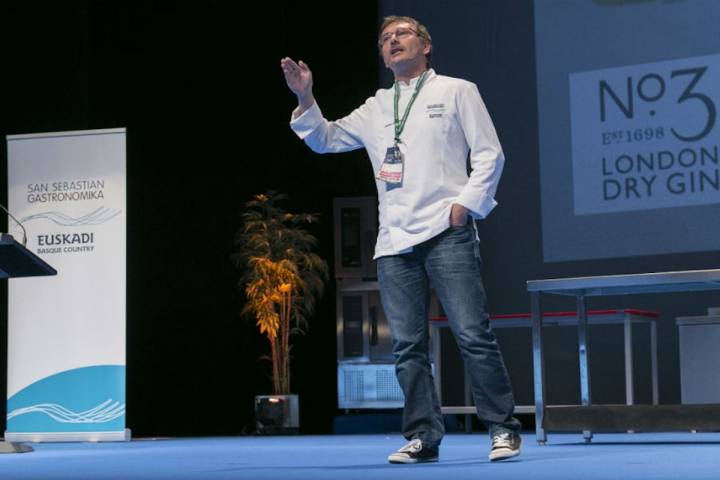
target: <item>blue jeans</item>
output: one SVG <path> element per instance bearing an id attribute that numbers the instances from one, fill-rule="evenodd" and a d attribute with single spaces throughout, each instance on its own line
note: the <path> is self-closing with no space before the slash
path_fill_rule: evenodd
<path id="1" fill-rule="evenodd" d="M 513 417 L 514 403 L 511 385 L 497 341 L 490 327 L 486 306 L 486 296 L 481 277 L 481 261 L 478 243 L 472 222 L 462 227 L 451 227 L 437 236 L 414 247 L 411 253 L 380 257 L 377 264 L 381 298 L 393 339 L 393 351 L 396 362 L 396 375 L 405 397 L 402 424 L 403 434 L 408 440 L 418 438 L 427 446 L 433 448 L 439 445 L 445 432 L 443 420 L 429 360 L 429 340 L 428 313 L 430 288 L 434 289 L 448 318 L 449 325 L 459 346 L 470 381 L 478 417 L 487 427 L 491 435 L 501 430 L 519 431 L 522 425 Z"/>

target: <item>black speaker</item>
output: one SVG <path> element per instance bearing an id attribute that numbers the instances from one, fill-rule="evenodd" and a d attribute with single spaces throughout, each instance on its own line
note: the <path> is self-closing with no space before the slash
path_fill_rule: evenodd
<path id="1" fill-rule="evenodd" d="M 267 395 L 267 396 L 255 396 L 255 412 L 257 433 L 262 434 L 288 434 L 297 433 L 299 428 L 299 408 L 297 395 Z"/>

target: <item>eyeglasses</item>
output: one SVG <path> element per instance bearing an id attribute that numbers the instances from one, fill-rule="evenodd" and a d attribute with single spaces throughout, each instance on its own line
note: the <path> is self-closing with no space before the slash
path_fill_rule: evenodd
<path id="1" fill-rule="evenodd" d="M 394 31 L 390 31 L 385 33 L 381 36 L 379 41 L 379 45 L 382 46 L 388 43 L 392 39 L 393 35 L 398 39 L 406 38 L 413 34 L 418 34 L 415 30 L 405 27 L 400 27 Z"/>

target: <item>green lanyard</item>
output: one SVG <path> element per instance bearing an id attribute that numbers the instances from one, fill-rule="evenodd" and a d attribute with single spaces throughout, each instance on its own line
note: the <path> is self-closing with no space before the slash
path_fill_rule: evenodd
<path id="1" fill-rule="evenodd" d="M 423 84 L 428 71 L 426 70 L 420 77 L 417 82 L 414 93 L 410 99 L 403 116 L 402 120 L 399 119 L 398 111 L 399 107 L 400 89 L 399 82 L 396 81 L 394 85 L 394 120 L 395 136 L 394 140 L 396 145 L 401 142 L 400 140 L 400 136 L 403 130 L 411 108 Z"/>

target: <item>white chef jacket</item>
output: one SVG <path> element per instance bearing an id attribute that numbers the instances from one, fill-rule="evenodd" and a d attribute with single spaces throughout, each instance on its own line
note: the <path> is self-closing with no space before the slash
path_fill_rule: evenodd
<path id="1" fill-rule="evenodd" d="M 455 202 L 468 208 L 474 218 L 485 218 L 497 204 L 494 197 L 504 163 L 504 155 L 491 119 L 475 84 L 461 79 L 438 75 L 430 69 L 412 107 L 400 139 L 399 147 L 404 160 L 404 173 L 401 187 L 388 189 L 384 181 L 376 180 L 379 204 L 379 229 L 374 258 L 408 252 L 415 246 L 448 229 L 451 206 Z M 324 118 L 317 103 L 300 115 L 294 110 L 290 125 L 297 135 L 314 151 L 320 153 L 348 151 L 364 147 L 367 151 L 377 177 L 388 148 L 394 145 L 394 88 L 379 90 L 362 105 L 344 118 L 331 122 Z M 403 116 L 419 77 L 406 84 L 400 81 L 399 118 Z M 466 173 L 468 153 L 470 153 L 471 174 Z"/>

